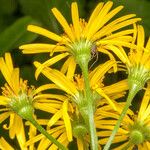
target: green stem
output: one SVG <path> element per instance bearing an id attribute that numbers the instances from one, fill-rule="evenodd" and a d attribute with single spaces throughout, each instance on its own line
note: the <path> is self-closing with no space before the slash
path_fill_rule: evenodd
<path id="1" fill-rule="evenodd" d="M 83 64 L 79 66 L 81 67 L 84 79 L 85 89 L 86 100 L 87 110 L 88 113 L 86 117 L 88 117 L 85 119 L 88 119 L 88 125 L 90 134 L 91 144 L 91 150 L 98 150 L 98 140 L 97 138 L 95 125 L 94 120 L 93 102 L 92 94 L 91 92 L 89 79 L 88 75 L 89 77 L 88 70 L 88 64 L 86 63 L 81 63 Z"/>
<path id="2" fill-rule="evenodd" d="M 44 128 L 40 125 L 38 124 L 36 120 L 32 117 L 31 117 L 27 120 L 30 121 L 43 135 L 44 135 L 52 142 L 60 149 L 63 150 L 67 150 L 67 148 L 66 148 L 53 137 L 49 134 L 48 134 Z"/>
<path id="3" fill-rule="evenodd" d="M 137 93 L 139 91 L 139 87 L 135 84 L 132 84 L 134 85 L 130 88 L 128 96 L 126 103 L 126 104 L 123 109 L 121 114 L 112 132 L 112 133 L 107 142 L 106 145 L 105 145 L 103 150 L 109 150 L 109 149 L 114 138 L 117 132 L 124 117 L 125 116 L 128 109 L 131 104 L 132 101 L 134 97 Z"/>

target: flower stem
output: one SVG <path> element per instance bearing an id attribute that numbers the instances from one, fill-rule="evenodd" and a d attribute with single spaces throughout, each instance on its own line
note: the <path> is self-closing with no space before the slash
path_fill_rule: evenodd
<path id="1" fill-rule="evenodd" d="M 63 150 L 67 150 L 67 148 L 66 148 L 53 137 L 49 134 L 48 135 L 48 131 L 47 133 L 46 131 L 42 126 L 38 124 L 36 120 L 32 117 L 31 117 L 27 120 L 30 121 L 43 135 L 44 135 L 52 142 L 60 149 Z"/>
<path id="2" fill-rule="evenodd" d="M 80 67 L 81 67 L 84 79 L 85 89 L 86 103 L 87 107 L 86 105 L 87 111 L 87 115 L 85 119 L 87 119 L 89 131 L 90 132 L 91 146 L 91 150 L 98 150 L 98 140 L 97 138 L 95 125 L 94 120 L 93 102 L 92 94 L 91 92 L 89 79 L 88 74 L 88 64 L 86 63 L 82 63 L 82 66 L 80 63 Z"/>
<path id="3" fill-rule="evenodd" d="M 118 120 L 112 132 L 112 133 L 107 142 L 106 145 L 105 145 L 103 150 L 109 150 L 109 149 L 114 138 L 117 132 L 124 117 L 125 116 L 128 109 L 131 104 L 132 101 L 134 97 L 137 93 L 139 91 L 139 87 L 135 84 L 133 84 L 130 89 L 129 92 L 126 103 L 124 107 Z"/>

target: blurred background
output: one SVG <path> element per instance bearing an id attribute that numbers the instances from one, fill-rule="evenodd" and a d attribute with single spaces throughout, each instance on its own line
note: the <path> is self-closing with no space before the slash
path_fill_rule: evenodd
<path id="1" fill-rule="evenodd" d="M 34 73 L 35 69 L 32 64 L 35 59 L 41 62 L 49 58 L 49 54 L 43 54 L 23 55 L 18 48 L 20 45 L 24 44 L 37 42 L 50 43 L 50 40 L 41 36 L 28 32 L 26 29 L 28 24 L 34 24 L 42 27 L 52 31 L 56 33 L 63 33 L 62 29 L 51 12 L 51 8 L 56 7 L 58 8 L 69 22 L 71 22 L 70 5 L 73 0 L 0 0 L 0 56 L 4 56 L 4 52 L 11 52 L 14 62 L 15 66 L 19 66 L 21 70 L 21 75 L 24 79 L 28 79 L 29 83 L 37 86 L 48 81 L 44 78 L 40 77 L 37 82 L 34 77 Z M 120 5 L 124 5 L 124 9 L 119 13 L 117 17 L 131 13 L 137 14 L 137 17 L 141 17 L 143 19 L 140 23 L 144 26 L 147 38 L 150 34 L 150 0 L 113 0 L 114 4 L 114 8 Z M 81 18 L 85 18 L 87 21 L 92 11 L 100 0 L 77 0 L 79 9 L 79 13 Z M 3 85 L 5 81 L 0 73 L 0 85 Z M 2 125 L 0 125 L 0 136 L 5 134 L 2 129 Z M 58 63 L 56 67 L 60 65 Z M 12 145 L 16 145 L 13 142 Z M 107 2 L 107 0 L 104 1 Z"/>

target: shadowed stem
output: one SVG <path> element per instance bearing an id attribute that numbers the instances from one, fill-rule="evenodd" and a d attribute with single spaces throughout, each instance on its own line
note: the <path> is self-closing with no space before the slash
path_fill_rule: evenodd
<path id="1" fill-rule="evenodd" d="M 112 132 L 112 133 L 107 142 L 106 145 L 105 145 L 103 150 L 109 150 L 109 149 L 114 138 L 117 132 L 124 117 L 125 116 L 128 109 L 131 104 L 132 101 L 135 96 L 139 90 L 139 88 L 136 84 L 132 84 L 134 85 L 130 88 L 127 100 L 125 105 L 117 122 Z"/>

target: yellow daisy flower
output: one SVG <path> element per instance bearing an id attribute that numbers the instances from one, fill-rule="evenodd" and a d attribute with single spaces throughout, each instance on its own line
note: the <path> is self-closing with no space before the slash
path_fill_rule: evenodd
<path id="1" fill-rule="evenodd" d="M 131 25 L 136 22 L 142 20 L 139 18 L 135 18 L 135 14 L 131 14 L 123 16 L 114 20 L 115 21 L 110 21 L 117 13 L 123 9 L 123 6 L 120 6 L 112 10 L 113 2 L 109 1 L 106 4 L 102 2 L 97 5 L 87 22 L 83 19 L 79 18 L 79 15 L 77 3 L 75 2 L 72 3 L 71 8 L 72 24 L 69 25 L 66 20 L 57 8 L 52 8 L 52 12 L 64 30 L 64 34 L 58 35 L 54 33 L 40 27 L 33 25 L 28 26 L 27 30 L 44 36 L 56 42 L 56 44 L 45 44 L 41 43 L 29 44 L 20 46 L 24 54 L 45 53 L 49 52 L 51 56 L 55 52 L 61 53 L 55 57 L 50 59 L 43 63 L 43 67 L 50 66 L 63 58 L 67 57 L 66 66 L 70 73 L 74 73 L 76 67 L 76 63 L 80 64 L 81 56 L 86 60 L 84 61 L 88 61 L 96 55 L 97 51 L 105 53 L 109 56 L 111 60 L 115 59 L 112 54 L 107 50 L 113 51 L 116 55 L 120 55 L 120 50 L 119 46 L 124 46 L 129 47 L 131 46 L 130 42 L 133 40 L 131 35 L 134 31 L 134 29 L 125 29 L 123 28 Z"/>
<path id="2" fill-rule="evenodd" d="M 119 150 L 126 149 L 133 150 L 131 149 L 136 148 L 139 150 L 146 150 L 150 149 L 150 103 L 149 105 L 150 99 L 150 84 L 149 84 L 146 90 L 141 103 L 140 108 L 138 113 L 134 113 L 131 109 L 129 109 L 123 120 L 119 129 L 114 139 L 113 143 L 118 143 L 115 149 L 115 150 Z M 101 136 L 101 138 L 99 141 L 100 144 L 106 144 L 111 133 L 120 115 L 120 113 L 113 110 L 108 105 L 106 110 L 100 111 L 99 124 L 99 129 L 102 131 L 99 131 L 99 136 Z M 122 109 L 124 106 L 125 105 L 121 103 L 118 103 L 119 108 L 122 110 Z"/>
<path id="3" fill-rule="evenodd" d="M 23 147 L 26 141 L 24 128 L 24 124 L 22 118 L 22 113 L 24 113 L 24 109 L 28 109 L 28 106 L 33 106 L 34 108 L 42 110 L 53 114 L 59 110 L 61 106 L 59 103 L 54 103 L 54 100 L 56 95 L 54 94 L 42 94 L 41 91 L 52 88 L 55 88 L 55 86 L 51 84 L 43 85 L 36 89 L 31 86 L 30 88 L 27 84 L 27 81 L 23 81 L 19 74 L 19 68 L 14 68 L 11 56 L 8 52 L 5 55 L 5 61 L 4 58 L 0 57 L 0 67 L 2 74 L 4 77 L 7 83 L 2 88 L 2 95 L 0 95 L 0 106 L 1 104 L 0 111 L 2 112 L 0 115 L 0 123 L 1 123 L 8 118 L 9 118 L 9 125 L 4 124 L 3 126 L 4 128 L 9 130 L 9 135 L 11 139 L 15 139 L 15 135 L 18 141 L 21 148 L 22 149 L 27 149 Z M 61 96 L 60 95 L 59 99 L 63 99 L 65 97 Z M 34 111 L 31 108 L 30 111 Z"/>
<path id="4" fill-rule="evenodd" d="M 71 132 L 70 135 L 73 136 L 76 141 L 78 149 L 79 150 L 84 150 L 86 147 L 88 150 L 90 142 L 88 134 L 87 130 L 88 130 L 82 117 L 79 111 L 78 106 L 71 102 L 70 97 L 66 96 L 66 99 L 68 99 L 68 108 L 66 113 L 68 113 L 71 126 L 71 129 L 72 130 L 68 131 L 68 129 L 70 125 L 66 124 L 64 120 L 65 119 L 64 114 L 65 114 L 63 109 L 64 102 L 62 102 L 62 109 L 61 109 L 50 118 L 50 120 L 44 119 L 40 119 L 39 122 L 40 124 L 48 126 L 47 129 L 48 133 L 50 134 L 66 147 L 67 147 L 70 142 L 69 135 L 68 137 L 69 133 L 68 132 Z M 127 82 L 123 81 L 119 83 L 108 86 L 107 86 L 103 89 L 108 92 L 110 96 L 110 98 L 115 100 L 124 96 L 125 92 L 124 91 L 127 87 Z M 49 149 L 57 150 L 57 147 L 53 144 L 41 134 L 40 134 L 33 136 L 30 140 L 26 142 L 26 146 L 33 144 L 37 142 L 38 142 L 38 146 L 36 148 L 44 150 Z M 100 128 L 100 119 L 101 111 L 107 110 L 109 108 L 108 106 L 105 98 L 102 98 L 95 95 L 95 99 L 97 102 L 97 109 L 94 116 L 95 118 L 95 122 L 97 130 L 98 129 Z M 76 85 L 81 91 L 83 88 L 83 80 L 80 76 L 76 76 Z M 97 131 L 98 136 L 100 136 L 98 130 Z M 102 148 L 99 144 L 99 150 Z M 103 108 L 106 103 L 107 107 Z M 118 88 L 119 84 L 120 86 L 119 90 Z M 65 98 L 64 101 L 66 101 Z"/>
<path id="5" fill-rule="evenodd" d="M 78 83 L 79 79 L 80 78 L 76 78 L 76 82 L 75 82 L 69 79 L 71 78 L 72 80 L 72 73 L 70 76 L 66 77 L 64 74 L 57 70 L 47 67 L 42 70 L 42 74 L 43 74 L 49 79 L 53 82 L 60 88 L 68 94 L 72 96 L 73 97 L 73 101 L 77 104 L 80 105 L 80 103 L 84 103 L 79 100 L 80 99 L 79 96 L 81 96 L 79 91 L 84 91 L 84 84 L 83 78 L 79 80 L 81 80 L 83 81 Z M 90 84 L 92 91 L 95 91 L 101 95 L 99 96 L 105 97 L 108 101 L 111 106 L 116 110 L 116 108 L 115 106 L 108 96 L 107 96 L 102 88 L 104 86 L 101 86 L 103 78 L 104 78 L 105 73 L 107 73 L 113 66 L 115 62 L 110 60 L 105 63 L 101 65 L 100 65 L 96 68 L 89 74 Z M 35 73 L 36 78 L 38 77 L 39 73 L 39 67 L 40 69 L 42 65 L 38 62 L 34 62 L 35 66 L 38 68 Z M 125 89 L 123 90 L 127 90 L 128 88 L 127 81 L 122 81 L 124 82 L 119 82 L 117 83 Z M 108 93 L 110 92 L 108 90 L 104 88 Z M 82 85 L 79 84 L 83 83 L 82 84 Z M 122 90 L 122 88 L 119 89 Z"/>
<path id="6" fill-rule="evenodd" d="M 61 134 L 65 134 L 67 139 L 66 140 L 66 146 L 68 145 L 70 141 L 72 141 L 74 135 L 77 139 L 77 143 L 81 149 L 83 142 L 84 143 L 82 139 L 76 137 L 80 136 L 83 137 L 83 135 L 87 135 L 87 130 L 88 130 L 85 124 L 84 120 L 82 116 L 82 113 L 86 112 L 85 107 L 84 86 L 84 81 L 83 77 L 79 75 L 75 75 L 74 80 L 74 81 L 70 80 L 70 77 L 67 77 L 62 73 L 54 69 L 53 69 L 46 67 L 41 72 L 49 79 L 53 81 L 58 89 L 56 90 L 62 90 L 68 95 L 64 96 L 64 100 L 60 101 L 60 99 L 55 99 L 55 101 L 61 102 L 61 108 L 52 116 L 50 120 L 46 123 L 50 128 L 49 132 L 53 131 L 53 129 L 58 128 L 55 132 L 56 132 L 53 136 L 61 142 L 64 138 L 59 139 L 59 135 Z M 104 86 L 102 82 L 103 82 L 104 76 L 109 69 L 113 67 L 114 61 L 109 61 L 94 69 L 89 75 L 91 90 L 92 88 L 92 95 L 94 99 L 93 104 L 93 109 L 96 110 L 96 108 L 100 106 L 99 101 L 102 97 L 106 100 L 116 109 L 114 103 L 111 99 L 116 99 L 121 97 L 124 96 L 126 90 L 128 89 L 127 80 L 124 80 L 114 84 L 108 86 Z M 48 147 L 52 145 L 52 143 L 44 138 L 43 142 L 45 142 L 48 144 L 40 144 L 45 146 Z M 38 141 L 38 138 L 34 138 L 30 140 L 29 140 L 28 144 Z M 33 62 L 37 68 L 40 68 L 41 64 L 37 62 Z M 89 141 L 89 137 L 87 136 L 86 141 L 88 147 Z M 63 126 L 62 130 L 58 127 Z M 60 95 L 56 96 L 59 97 Z M 62 122 L 62 124 L 59 123 Z M 119 86 L 120 88 L 117 87 Z"/>

